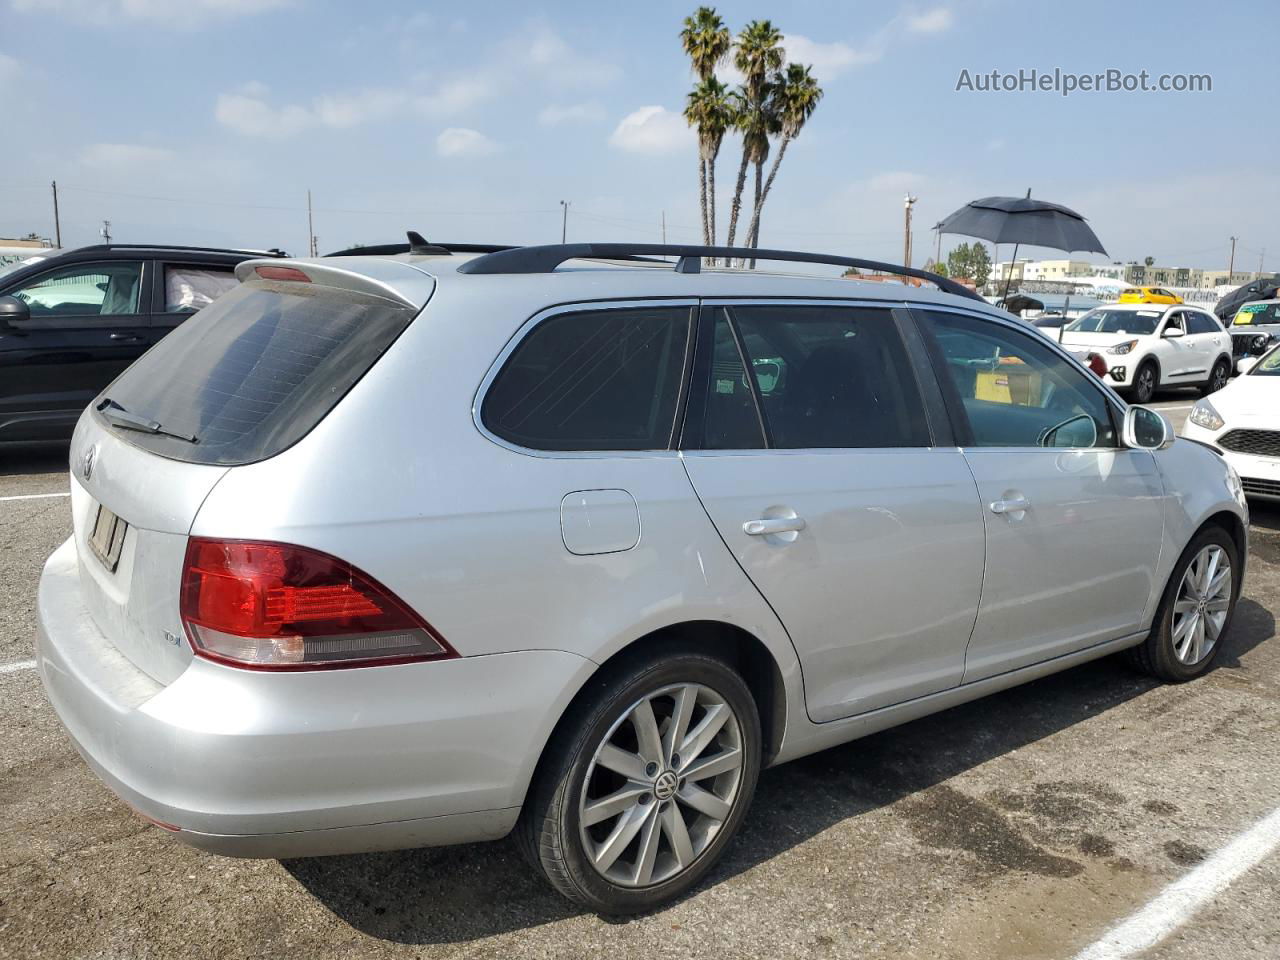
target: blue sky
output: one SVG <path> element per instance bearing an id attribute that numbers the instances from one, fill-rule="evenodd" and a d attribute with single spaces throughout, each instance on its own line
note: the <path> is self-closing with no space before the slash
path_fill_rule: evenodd
<path id="1" fill-rule="evenodd" d="M 305 190 L 312 189 L 320 249 L 398 240 L 406 228 L 452 241 L 549 242 L 560 238 L 560 200 L 570 200 L 569 239 L 657 241 L 664 210 L 670 241 L 698 241 L 696 148 L 679 115 L 691 78 L 675 34 L 695 3 L 334 3 L 327 0 L 0 0 L 0 120 L 6 133 L 0 188 L 0 235 L 52 234 L 48 181 L 59 181 L 64 243 L 92 243 L 104 218 L 121 241 L 212 243 L 306 250 Z M 1276 156 L 1274 7 L 1259 3 L 1067 4 L 958 0 L 954 2 L 722 3 L 717 8 L 735 30 L 752 18 L 769 17 L 786 33 L 789 58 L 811 63 L 827 94 L 807 129 L 788 151 L 764 215 L 761 244 L 897 260 L 902 254 L 902 194 L 916 194 L 916 264 L 933 250 L 932 224 L 970 198 L 1026 192 L 1075 207 L 1089 218 L 1113 258 L 1225 268 L 1230 235 L 1240 238 L 1236 263 L 1255 268 L 1263 249 L 1280 265 Z M 959 74 L 1034 68 L 1089 73 L 1108 69 L 1213 75 L 1212 93 L 957 93 Z M 718 166 L 719 195 L 726 209 L 740 148 L 729 139 Z"/>

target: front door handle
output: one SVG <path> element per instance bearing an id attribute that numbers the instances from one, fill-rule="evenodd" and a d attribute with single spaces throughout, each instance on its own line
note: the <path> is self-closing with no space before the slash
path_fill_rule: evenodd
<path id="1" fill-rule="evenodd" d="M 113 341 L 130 342 L 138 342 L 143 339 L 141 336 L 122 332 L 113 332 L 109 334 L 109 339 Z"/>
<path id="2" fill-rule="evenodd" d="M 765 518 L 748 521 L 743 524 L 744 533 L 751 536 L 771 535 L 802 531 L 806 526 L 805 519 L 798 517 L 783 517 L 781 518 Z"/>
<path id="3" fill-rule="evenodd" d="M 1021 512 L 1028 510 L 1032 504 L 1026 497 L 1014 497 L 1016 498 L 1003 499 L 995 501 L 989 504 L 989 508 L 992 513 L 999 514 L 1007 514 Z"/>

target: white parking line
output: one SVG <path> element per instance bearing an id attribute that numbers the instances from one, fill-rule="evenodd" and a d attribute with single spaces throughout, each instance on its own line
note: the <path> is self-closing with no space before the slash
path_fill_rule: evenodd
<path id="1" fill-rule="evenodd" d="M 66 492 L 22 495 L 0 496 L 0 502 L 7 501 L 17 501 L 52 498 L 69 497 L 71 492 Z"/>
<path id="2" fill-rule="evenodd" d="M 36 666 L 36 660 L 25 660 L 23 661 L 18 661 L 5 664 L 0 664 L 0 674 L 4 674 L 13 673 L 25 670 L 34 669 Z"/>
<path id="3" fill-rule="evenodd" d="M 1145 907 L 1078 954 L 1075 960 L 1119 960 L 1137 955 L 1161 941 L 1183 924 L 1201 907 L 1280 846 L 1280 809 L 1277 809 L 1226 845 L 1185 876 L 1167 887 Z"/>

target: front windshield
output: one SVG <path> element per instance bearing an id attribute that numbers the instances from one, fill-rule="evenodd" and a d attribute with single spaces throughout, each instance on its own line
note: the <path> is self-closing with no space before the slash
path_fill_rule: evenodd
<path id="1" fill-rule="evenodd" d="M 1252 370 L 1248 372 L 1248 375 L 1266 376 L 1280 376 L 1280 348 L 1273 348 Z"/>
<path id="2" fill-rule="evenodd" d="M 1104 308 L 1099 308 L 1089 312 L 1075 320 L 1066 327 L 1067 332 L 1149 335 L 1153 334 L 1162 315 L 1161 311 L 1131 310 L 1123 310 Z"/>

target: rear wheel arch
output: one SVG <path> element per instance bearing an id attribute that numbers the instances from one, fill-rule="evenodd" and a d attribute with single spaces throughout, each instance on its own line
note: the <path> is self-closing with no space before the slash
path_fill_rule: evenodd
<path id="1" fill-rule="evenodd" d="M 584 681 L 565 707 L 542 746 L 538 762 L 534 765 L 530 783 L 536 782 L 549 749 L 573 724 L 581 721 L 585 705 L 590 704 L 599 689 L 614 676 L 640 661 L 659 658 L 665 653 L 702 653 L 722 661 L 739 673 L 755 700 L 760 720 L 762 739 L 762 767 L 767 767 L 779 751 L 786 724 L 787 697 L 781 667 L 765 643 L 749 631 L 735 625 L 715 621 L 695 620 L 665 626 L 635 639 L 602 662 Z"/>

